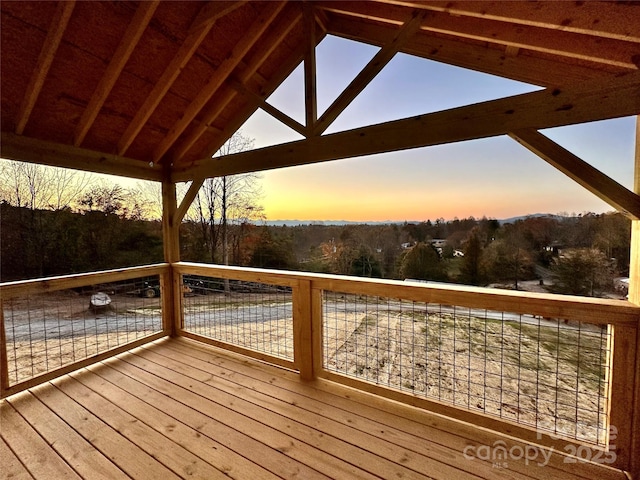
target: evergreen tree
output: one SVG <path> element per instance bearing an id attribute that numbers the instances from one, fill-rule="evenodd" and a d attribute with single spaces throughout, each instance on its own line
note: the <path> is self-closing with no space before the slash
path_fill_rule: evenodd
<path id="1" fill-rule="evenodd" d="M 612 288 L 613 280 L 613 270 L 611 262 L 604 253 L 596 249 L 589 248 L 567 249 L 561 256 L 557 258 L 552 268 L 554 279 L 553 285 L 548 288 L 553 292 L 558 293 L 589 296 L 600 296 L 604 290 Z"/>
<path id="2" fill-rule="evenodd" d="M 461 268 L 460 280 L 465 283 L 472 285 L 482 285 L 485 281 L 485 275 L 482 266 L 483 245 L 477 227 L 471 230 L 470 235 L 465 244 L 463 261 Z"/>
<path id="3" fill-rule="evenodd" d="M 401 277 L 422 280 L 445 281 L 447 277 L 444 266 L 438 253 L 432 246 L 424 243 L 418 243 L 407 252 L 402 259 L 401 268 Z"/>

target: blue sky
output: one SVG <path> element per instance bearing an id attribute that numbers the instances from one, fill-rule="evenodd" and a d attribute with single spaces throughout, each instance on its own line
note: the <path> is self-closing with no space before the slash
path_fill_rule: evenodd
<path id="1" fill-rule="evenodd" d="M 503 218 L 537 212 L 560 213 L 604 212 L 612 208 L 509 138 L 498 137 L 487 139 L 263 172 L 264 208 L 269 219 L 380 221 L 422 220 L 440 218 L 486 217 Z M 398 54 L 334 123 L 326 132 L 329 133 L 537 90 L 537 87 L 402 54 Z M 624 118 L 608 121 L 547 130 L 545 134 L 628 188 L 632 188 L 634 156 L 635 118 Z M 318 114 L 322 113 L 376 52 L 377 48 L 328 35 L 317 48 Z M 299 135 L 259 109 L 242 128 L 244 134 L 254 138 L 256 148 L 301 139 Z M 302 64 L 268 100 L 274 105 L 304 124 L 303 74 Z"/>

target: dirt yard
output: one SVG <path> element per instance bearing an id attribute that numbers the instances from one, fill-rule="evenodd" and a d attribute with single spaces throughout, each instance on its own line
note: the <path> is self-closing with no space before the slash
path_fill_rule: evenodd
<path id="1" fill-rule="evenodd" d="M 456 318 L 451 314 L 422 316 L 385 314 L 363 314 L 344 319 L 345 323 L 356 327 L 349 330 L 341 326 L 325 337 L 325 361 L 330 369 L 376 383 L 424 395 L 429 398 L 533 426 L 551 432 L 561 433 L 584 441 L 595 442 L 604 434 L 607 406 L 605 398 L 606 378 L 605 351 L 606 339 L 598 327 L 578 330 L 575 326 L 553 324 L 538 326 L 467 317 Z"/>

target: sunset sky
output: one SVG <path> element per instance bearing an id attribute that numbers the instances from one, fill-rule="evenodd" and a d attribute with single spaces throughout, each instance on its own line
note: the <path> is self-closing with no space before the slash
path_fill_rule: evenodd
<path id="1" fill-rule="evenodd" d="M 487 139 L 270 171 L 262 173 L 263 203 L 268 219 L 379 221 L 390 220 L 395 221 L 478 217 L 505 218 L 533 213 L 581 213 L 587 211 L 604 212 L 612 208 L 509 138 L 498 137 Z M 466 70 L 399 53 L 326 132 L 329 133 L 537 90 L 538 87 Z M 635 118 L 614 120 L 548 130 L 545 134 L 630 189 L 633 179 Z M 376 52 L 378 48 L 329 36 L 317 48 L 318 116 L 322 113 Z M 299 135 L 260 110 L 241 128 L 244 134 L 254 138 L 256 148 L 300 139 Z M 302 64 L 269 99 L 270 103 L 304 124 L 303 74 Z"/>

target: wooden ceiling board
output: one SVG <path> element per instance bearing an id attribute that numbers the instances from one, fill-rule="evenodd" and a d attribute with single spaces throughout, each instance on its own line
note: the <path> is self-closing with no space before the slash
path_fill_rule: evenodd
<path id="1" fill-rule="evenodd" d="M 104 72 L 105 65 L 101 59 L 74 45 L 66 42 L 62 42 L 45 80 L 43 88 L 39 95 L 24 132 L 28 136 L 35 136 L 44 140 L 65 143 L 72 143 L 73 133 L 77 124 L 93 93 L 96 84 Z M 82 76 L 68 74 L 77 69 L 82 70 Z"/>
<path id="2" fill-rule="evenodd" d="M 2 28 L 0 30 L 1 39 L 0 48 L 0 72 L 12 72 L 12 75 L 2 75 L 2 86 L 0 90 L 2 102 L 1 115 L 0 119 L 3 131 L 10 130 L 15 130 L 16 121 L 21 102 L 25 95 L 29 80 L 36 66 L 38 59 L 38 54 L 42 47 L 46 36 L 46 32 L 11 15 L 4 15 L 4 8 L 7 2 L 2 2 L 3 14 Z"/>
<path id="3" fill-rule="evenodd" d="M 14 19 L 41 31 L 45 36 L 51 25 L 51 20 L 54 16 L 57 6 L 56 2 L 46 1 L 36 1 L 18 2 L 4 1 L 0 3 L 0 10 L 3 16 L 3 27 L 4 25 L 4 17 Z"/>
<path id="4" fill-rule="evenodd" d="M 246 32 L 246 26 L 251 24 L 256 19 L 260 12 L 260 8 L 264 6 L 264 2 L 255 2 L 259 5 L 253 5 L 253 2 L 249 2 L 215 21 L 207 37 L 202 43 L 195 56 L 200 57 L 202 61 L 207 62 L 211 68 L 216 68 L 222 63 L 229 53 Z"/>
<path id="5" fill-rule="evenodd" d="M 153 160 L 153 151 L 156 145 L 164 139 L 169 132 L 171 127 L 179 116 L 176 112 L 182 112 L 190 105 L 189 101 L 175 95 L 170 91 L 164 96 L 162 101 L 155 110 L 140 132 L 133 141 L 128 151 L 127 156 L 132 156 L 135 158 L 141 158 L 148 162 Z"/>
<path id="6" fill-rule="evenodd" d="M 107 3 L 77 1 L 69 23 L 65 31 L 63 43 L 70 44 L 103 62 L 106 67 L 123 36 L 137 8 L 137 2 L 118 2 L 114 5 Z M 88 24 L 92 28 L 87 28 Z"/>
<path id="7" fill-rule="evenodd" d="M 149 84 L 149 91 L 158 80 L 164 69 L 168 66 L 180 45 L 167 41 L 166 35 L 162 29 L 158 28 L 157 21 L 155 28 L 152 21 L 143 34 L 125 67 L 125 71 L 140 78 Z M 161 2 L 158 11 L 164 3 Z M 136 98 L 136 103 L 142 99 Z"/>
<path id="8" fill-rule="evenodd" d="M 167 41 L 174 44 L 180 44 L 184 41 L 188 34 L 189 28 L 197 16 L 201 8 L 201 2 L 193 1 L 187 1 L 163 0 L 159 5 L 155 15 L 150 24 L 150 28 L 162 34 Z"/>
<path id="9" fill-rule="evenodd" d="M 288 56 L 291 50 L 282 42 L 290 33 L 299 18 L 299 5 L 291 4 L 286 6 L 266 29 L 259 40 L 250 47 L 242 59 L 230 73 L 228 77 L 231 81 L 238 81 L 243 82 L 257 75 L 256 71 L 261 67 L 267 65 L 272 69 L 277 68 L 280 64 L 275 52 L 281 52 L 280 55 Z M 197 157 L 206 153 L 193 146 L 197 143 L 201 145 L 207 142 L 200 140 L 200 136 L 208 137 L 217 134 L 218 130 L 211 131 L 208 126 L 215 122 L 222 109 L 236 110 L 232 102 L 237 93 L 234 89 L 223 84 L 217 93 L 211 96 L 204 107 L 199 112 L 190 126 L 186 128 L 184 133 L 171 149 L 173 161 L 178 163 L 186 155 Z"/>

